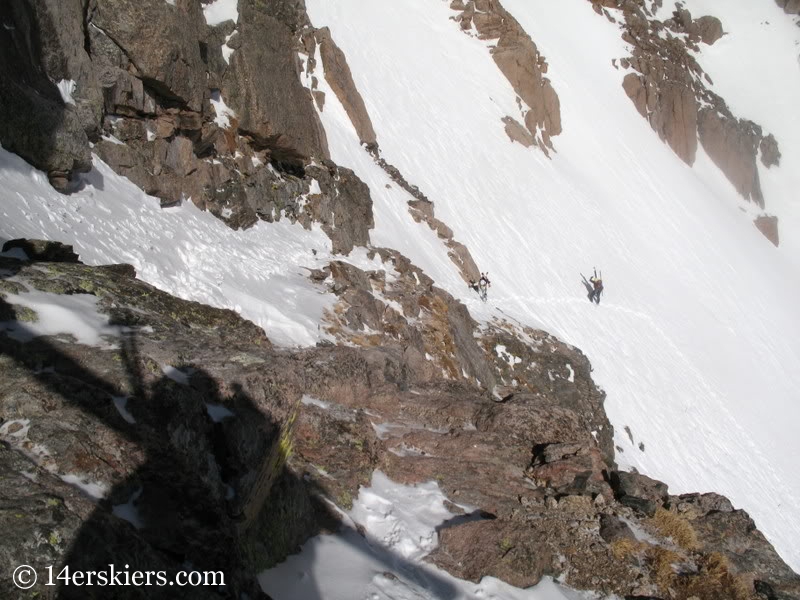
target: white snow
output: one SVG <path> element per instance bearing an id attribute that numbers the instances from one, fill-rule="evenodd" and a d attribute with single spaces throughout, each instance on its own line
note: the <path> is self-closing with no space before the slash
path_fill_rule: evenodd
<path id="1" fill-rule="evenodd" d="M 319 327 L 325 309 L 331 309 L 336 298 L 308 281 L 307 270 L 327 264 L 331 257 L 331 242 L 317 225 L 309 231 L 283 220 L 274 224 L 260 223 L 244 231 L 233 231 L 212 215 L 187 202 L 178 207 L 161 210 L 159 200 L 148 196 L 95 157 L 95 169 L 86 176 L 84 189 L 69 196 L 61 195 L 50 187 L 44 174 L 32 168 L 20 158 L 0 148 L 0 188 L 3 200 L 0 204 L 0 241 L 17 238 L 52 239 L 71 244 L 86 264 L 130 263 L 134 266 L 140 279 L 180 297 L 235 311 L 265 329 L 271 341 L 282 346 L 312 345 L 327 336 Z"/>
<path id="2" fill-rule="evenodd" d="M 223 405 L 214 403 L 206 403 L 206 409 L 209 416 L 214 423 L 220 422 L 226 418 L 235 417 L 235 414 L 229 409 Z"/>
<path id="3" fill-rule="evenodd" d="M 76 82 L 72 80 L 64 80 L 62 79 L 56 84 L 60 94 L 64 103 L 67 104 L 75 105 L 73 94 L 76 88 Z"/>
<path id="4" fill-rule="evenodd" d="M 213 2 L 203 5 L 203 10 L 206 22 L 211 26 L 215 26 L 229 20 L 238 22 L 239 13 L 238 12 L 238 0 L 214 0 Z"/>
<path id="5" fill-rule="evenodd" d="M 184 371 L 174 367 L 170 365 L 162 365 L 161 368 L 163 374 L 170 379 L 181 385 L 189 385 L 190 374 Z"/>
<path id="6" fill-rule="evenodd" d="M 112 399 L 115 407 L 125 421 L 131 424 L 135 424 L 136 420 L 127 408 L 128 396 L 113 396 Z"/>
<path id="7" fill-rule="evenodd" d="M 96 500 L 101 500 L 108 494 L 109 488 L 107 484 L 100 482 L 93 481 L 88 475 L 77 473 L 67 473 L 59 476 L 64 482 L 79 488 L 90 497 Z"/>
<path id="8" fill-rule="evenodd" d="M 624 72 L 614 69 L 610 61 L 630 54 L 617 26 L 596 14 L 586 0 L 507 0 L 504 5 L 526 29 L 550 64 L 548 74 L 560 98 L 564 133 L 553 140 L 557 150 L 549 160 L 538 150 L 509 142 L 500 119 L 518 111 L 515 92 L 497 68 L 483 42 L 461 33 L 446 2 L 367 3 L 356 0 L 307 0 L 313 25 L 328 27 L 344 52 L 375 127 L 383 156 L 434 202 L 437 214 L 470 249 L 480 269 L 492 272 L 493 288 L 485 306 L 470 295 L 433 231 L 409 221 L 406 194 L 390 183 L 359 144 L 349 119 L 319 73 L 319 86 L 328 95 L 322 116 L 333 160 L 353 169 L 371 187 L 376 223 L 372 241 L 400 250 L 432 276 L 437 284 L 467 303 L 474 316 L 488 322 L 493 316 L 541 325 L 587 354 L 594 368 L 593 379 L 607 391 L 606 409 L 618 432 L 616 444 L 632 449 L 621 428 L 628 422 L 648 444 L 648 451 L 619 454 L 620 463 L 668 482 L 672 492 L 718 491 L 749 512 L 786 561 L 800 569 L 800 485 L 794 457 L 800 455 L 800 440 L 793 429 L 800 418 L 800 323 L 796 308 L 800 282 L 791 247 L 775 249 L 755 228 L 732 189 L 701 150 L 694 170 L 680 161 L 642 119 L 620 85 Z M 589 304 L 579 276 L 595 266 L 603 270 L 607 286 L 600 306 Z M 800 102 L 792 81 L 783 88 L 794 107 Z M 780 135 L 782 124 L 764 124 Z M 785 157 L 794 152 L 780 139 Z M 768 204 L 773 198 L 764 174 Z M 782 170 L 796 169 L 788 160 Z"/>
<path id="9" fill-rule="evenodd" d="M 74 336 L 78 343 L 89 345 L 108 347 L 103 337 L 117 336 L 121 333 L 122 327 L 109 325 L 109 317 L 99 312 L 97 307 L 98 297 L 88 294 L 76 294 L 68 295 L 43 292 L 35 290 L 19 294 L 7 294 L 4 300 L 10 304 L 25 306 L 35 311 L 38 318 L 35 322 L 26 322 L 12 321 L 0 322 L 0 331 L 7 331 L 9 336 L 17 340 L 25 342 L 39 336 L 66 334 Z"/>
<path id="10" fill-rule="evenodd" d="M 301 404 L 315 406 L 327 410 L 330 408 L 330 403 L 316 398 L 306 394 L 304 394 L 301 399 Z"/>
<path id="11" fill-rule="evenodd" d="M 137 529 L 141 529 L 145 526 L 135 503 L 141 495 L 143 490 L 140 486 L 131 496 L 125 504 L 114 505 L 112 508 L 112 513 L 116 516 L 129 522 Z"/>
<path id="12" fill-rule="evenodd" d="M 258 576 L 262 589 L 277 600 L 352 600 L 357 599 L 388 600 L 576 600 L 590 597 L 564 588 L 546 578 L 536 587 L 524 590 L 510 586 L 494 578 L 487 577 L 477 584 L 457 579 L 439 569 L 420 560 L 437 546 L 436 527 L 456 516 L 445 508 L 443 495 L 435 482 L 406 487 L 393 482 L 377 470 L 373 475 L 371 487 L 361 489 L 351 511 L 343 516 L 343 527 L 337 534 L 318 536 L 307 541 L 300 553 Z M 357 532 L 357 525 L 363 529 L 364 537 Z"/>
<path id="13" fill-rule="evenodd" d="M 230 118 L 235 118 L 236 116 L 233 110 L 228 107 L 224 101 L 219 90 L 211 90 L 210 101 L 215 110 L 216 116 L 214 121 L 220 128 L 226 128 L 231 127 Z"/>

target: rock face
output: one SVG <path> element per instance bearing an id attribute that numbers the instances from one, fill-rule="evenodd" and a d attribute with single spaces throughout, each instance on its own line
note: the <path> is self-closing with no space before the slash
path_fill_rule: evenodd
<path id="1" fill-rule="evenodd" d="M 6 585 L 21 552 L 40 573 L 47 564 L 95 571 L 110 563 L 163 572 L 168 579 L 185 566 L 224 573 L 226 589 L 191 588 L 190 597 L 264 597 L 251 575 L 285 558 L 311 535 L 338 527 L 322 497 L 346 508 L 376 468 L 404 484 L 436 480 L 453 504 L 479 507 L 442 525 L 438 548 L 428 559 L 460 577 L 476 580 L 491 574 L 517 586 L 533 585 L 545 575 L 564 578 L 568 585 L 626 597 L 688 598 L 800 598 L 800 578 L 784 565 L 747 516 L 717 494 L 670 496 L 665 485 L 644 476 L 616 470 L 612 433 L 586 357 L 548 334 L 498 321 L 480 329 L 463 306 L 433 285 L 418 268 L 392 250 L 374 250 L 373 262 L 382 261 L 385 269 L 367 272 L 337 260 L 310 278 L 340 298 L 329 320 L 330 331 L 342 343 L 292 352 L 274 350 L 261 330 L 232 313 L 177 299 L 138 281 L 125 266 L 89 267 L 73 262 L 22 262 L 0 257 L 0 471 L 0 506 L 25 508 L 0 511 L 5 543 L 0 550 L 0 585 Z M 26 325 L 41 317 L 23 304 L 26 291 L 91 299 L 110 322 L 99 344 L 87 345 L 66 334 L 28 339 Z M 91 598 L 92 589 L 61 586 L 58 597 Z M 147 597 L 176 597 L 158 588 L 147 588 Z M 322 402 L 302 404 L 303 394 Z"/>
<path id="2" fill-rule="evenodd" d="M 796 15 L 800 14 L 800 0 L 775 0 L 778 5 L 788 14 Z"/>
<path id="3" fill-rule="evenodd" d="M 55 187 L 68 192 L 75 173 L 91 168 L 89 142 L 102 160 L 167 206 L 187 200 L 210 210 L 232 227 L 247 227 L 259 220 L 299 219 L 306 227 L 316 220 L 331 237 L 336 251 L 347 252 L 354 246 L 367 243 L 372 222 L 370 191 L 352 173 L 329 162 L 327 144 L 310 91 L 301 84 L 297 51 L 302 49 L 302 32 L 310 28 L 303 4 L 289 0 L 267 3 L 250 0 L 239 1 L 239 26 L 229 20 L 214 27 L 207 26 L 199 3 L 156 0 L 116 2 L 28 2 L 16 0 L 2 7 L 0 75 L 0 108 L 6 116 L 0 124 L 0 143 L 48 173 Z M 342 57 L 330 43 L 324 44 L 326 56 Z M 52 81 L 61 81 L 62 94 Z"/>
<path id="4" fill-rule="evenodd" d="M 0 142 L 5 148 L 18 154 L 47 173 L 58 188 L 65 189 L 72 172 L 89 170 L 91 162 L 87 136 L 95 135 L 99 128 L 101 99 L 94 83 L 94 76 L 83 43 L 83 13 L 80 0 L 29 3 L 22 0 L 13 0 L 0 6 L 0 17 L 4 25 L 0 31 L 0 111 L 4 116 L 0 121 Z M 60 82 L 65 92 L 75 91 L 63 96 L 54 82 Z"/>
<path id="5" fill-rule="evenodd" d="M 755 223 L 756 227 L 761 231 L 764 236 L 777 247 L 779 244 L 779 240 L 778 219 L 776 216 L 766 215 L 762 215 L 756 218 Z"/>
<path id="6" fill-rule="evenodd" d="M 763 207 L 765 202 L 761 188 L 756 160 L 760 149 L 762 162 L 766 167 L 779 164 L 780 154 L 777 141 L 772 134 L 764 135 L 761 127 L 751 121 L 735 117 L 722 98 L 708 89 L 706 83 L 711 81 L 703 71 L 690 51 L 700 52 L 699 44 L 714 44 L 724 33 L 722 24 L 716 17 L 706 16 L 694 19 L 689 11 L 678 5 L 671 18 L 662 22 L 653 17 L 660 2 L 649 3 L 644 0 L 592 0 L 594 10 L 612 20 L 617 21 L 608 8 L 618 9 L 623 20 L 623 39 L 633 46 L 632 57 L 620 58 L 619 67 L 632 70 L 624 76 L 623 87 L 641 115 L 647 119 L 652 127 L 680 158 L 690 165 L 694 164 L 698 140 L 715 163 L 743 197 Z"/>
<path id="7" fill-rule="evenodd" d="M 160 0 L 122 0 L 114 3 L 99 1 L 93 4 L 90 17 L 92 26 L 100 31 L 125 54 L 130 63 L 133 74 L 153 95 L 157 95 L 195 112 L 202 112 L 205 90 L 205 66 L 199 42 L 206 38 L 206 26 L 199 3 L 167 3 Z"/>
<path id="8" fill-rule="evenodd" d="M 496 0 L 453 0 L 451 8 L 460 12 L 455 19 L 466 33 L 475 29 L 479 38 L 485 40 L 498 40 L 492 51 L 492 56 L 498 67 L 511 84 L 524 106 L 521 115 L 528 131 L 545 152 L 553 147 L 551 138 L 560 134 L 562 130 L 559 99 L 549 80 L 544 75 L 547 71 L 547 63 L 530 37 L 512 15 Z"/>
<path id="9" fill-rule="evenodd" d="M 230 98 L 231 104 L 238 117 L 240 133 L 251 138 L 257 148 L 269 149 L 278 161 L 301 163 L 308 157 L 329 158 L 325 135 L 313 104 L 310 92 L 299 81 L 299 66 L 295 51 L 295 32 L 286 24 L 270 14 L 270 8 L 255 0 L 241 0 L 237 44 L 238 48 L 231 57 L 230 65 L 223 78 L 222 92 L 225 97 Z"/>
<path id="10" fill-rule="evenodd" d="M 364 102 L 356 87 L 344 54 L 332 39 L 329 28 L 325 27 L 314 31 L 313 41 L 318 44 L 326 81 L 344 107 L 362 143 L 371 146 L 377 144 L 377 138 Z M 313 44 L 309 49 L 309 56 L 315 55 Z"/>
<path id="11" fill-rule="evenodd" d="M 761 138 L 760 131 L 752 122 L 732 120 L 711 109 L 705 108 L 699 112 L 698 133 L 703 146 L 714 162 L 732 183 L 743 197 L 753 201 L 763 208 L 764 200 L 760 184 L 756 159 Z"/>

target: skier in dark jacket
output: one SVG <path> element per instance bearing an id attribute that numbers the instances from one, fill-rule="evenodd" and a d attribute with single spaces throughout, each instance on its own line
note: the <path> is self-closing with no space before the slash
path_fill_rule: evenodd
<path id="1" fill-rule="evenodd" d="M 604 289 L 602 279 L 602 272 L 599 277 L 595 268 L 594 275 L 589 280 L 592 285 L 592 290 L 589 295 L 589 299 L 599 305 L 601 295 Z"/>

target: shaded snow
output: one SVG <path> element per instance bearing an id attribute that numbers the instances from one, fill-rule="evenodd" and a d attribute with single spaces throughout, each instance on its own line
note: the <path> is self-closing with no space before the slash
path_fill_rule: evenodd
<path id="1" fill-rule="evenodd" d="M 351 511 L 343 516 L 343 527 L 337 534 L 316 536 L 304 544 L 300 553 L 258 576 L 262 589 L 277 600 L 439 600 L 577 600 L 591 597 L 562 587 L 547 578 L 535 587 L 525 590 L 513 587 L 489 576 L 477 584 L 457 579 L 437 568 L 420 560 L 437 546 L 436 526 L 457 517 L 444 506 L 445 497 L 434 481 L 411 487 L 395 483 L 376 470 L 370 487 L 361 489 Z M 359 535 L 357 527 L 365 533 Z"/>
<path id="2" fill-rule="evenodd" d="M 141 487 L 134 492 L 125 504 L 114 505 L 112 508 L 112 513 L 116 516 L 129 522 L 137 529 L 141 529 L 145 526 L 135 503 L 141 495 L 143 490 Z"/>
<path id="3" fill-rule="evenodd" d="M 206 403 L 206 409 L 209 416 L 214 423 L 220 422 L 226 418 L 235 417 L 235 414 L 229 409 L 223 405 L 214 403 Z"/>
<path id="4" fill-rule="evenodd" d="M 128 396 L 113 396 L 112 399 L 115 407 L 119 413 L 125 421 L 131 424 L 135 424 L 136 421 L 132 414 L 127 409 Z"/>
<path id="5" fill-rule="evenodd" d="M 5 301 L 12 305 L 20 305 L 32 309 L 37 314 L 37 320 L 33 322 L 22 322 L 14 321 L 0 322 L 0 331 L 7 331 L 11 338 L 25 342 L 39 336 L 65 334 L 74 336 L 78 343 L 97 346 L 109 346 L 102 338 L 109 336 L 117 336 L 122 332 L 122 327 L 110 325 L 108 316 L 99 312 L 97 307 L 98 297 L 88 294 L 76 294 L 68 295 L 43 292 L 36 290 L 20 294 L 6 294 Z"/>
<path id="6" fill-rule="evenodd" d="M 233 231 L 212 215 L 187 202 L 178 207 L 161 210 L 159 199 L 148 196 L 95 157 L 95 169 L 85 177 L 83 189 L 67 197 L 52 189 L 45 174 L 34 169 L 20 158 L 0 148 L 0 186 L 4 198 L 0 206 L 0 239 L 28 238 L 57 240 L 72 245 L 85 264 L 129 263 L 134 266 L 140 279 L 182 298 L 234 310 L 263 328 L 274 343 L 286 346 L 312 345 L 327 336 L 318 328 L 324 310 L 333 306 L 335 298 L 307 280 L 308 270 L 327 264 L 331 256 L 330 240 L 317 225 L 308 231 L 285 220 L 274 224 L 260 223 L 244 231 Z"/>
<path id="7" fill-rule="evenodd" d="M 76 82 L 72 80 L 60 80 L 56 85 L 64 103 L 74 105 L 75 103 L 73 96 L 73 94 L 76 88 Z"/>

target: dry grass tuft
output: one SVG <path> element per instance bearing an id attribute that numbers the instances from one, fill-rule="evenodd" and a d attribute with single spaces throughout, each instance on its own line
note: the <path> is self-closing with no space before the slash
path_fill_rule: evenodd
<path id="1" fill-rule="evenodd" d="M 611 542 L 610 546 L 612 553 L 617 560 L 624 560 L 638 555 L 644 548 L 646 546 L 639 542 L 628 538 L 619 538 Z"/>
<path id="2" fill-rule="evenodd" d="M 699 550 L 700 546 L 696 533 L 690 522 L 686 518 L 659 507 L 651 521 L 652 524 L 662 536 L 671 538 L 677 545 L 686 550 L 691 551 Z"/>
<path id="3" fill-rule="evenodd" d="M 754 589 L 752 583 L 746 577 L 732 572 L 730 563 L 727 557 L 720 553 L 714 552 L 703 557 L 699 562 L 700 572 L 687 580 L 684 593 L 682 597 L 687 599 L 694 596 L 701 600 L 716 600 L 720 599 L 735 600 L 751 600 L 754 596 Z"/>

